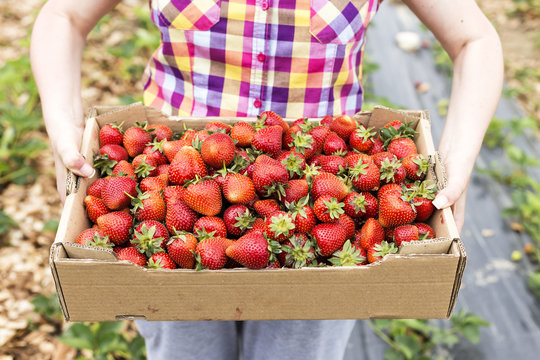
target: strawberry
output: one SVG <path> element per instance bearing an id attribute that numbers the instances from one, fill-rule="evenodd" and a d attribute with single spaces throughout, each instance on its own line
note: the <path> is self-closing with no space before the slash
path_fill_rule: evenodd
<path id="1" fill-rule="evenodd" d="M 331 123 L 333 120 L 333 116 L 331 115 L 328 115 L 324 116 L 320 123 L 321 123 L 321 125 L 329 128 Z"/>
<path id="2" fill-rule="evenodd" d="M 233 160 L 235 156 L 235 144 L 232 138 L 228 135 L 217 132 L 212 134 L 202 143 L 201 150 L 201 155 L 204 162 L 215 169 L 219 169 L 230 164 Z"/>
<path id="3" fill-rule="evenodd" d="M 132 164 L 125 160 L 120 160 L 114 167 L 111 174 L 115 176 L 126 176 L 131 177 L 135 179 L 137 175 L 136 174 Z"/>
<path id="4" fill-rule="evenodd" d="M 384 239 L 384 232 L 383 228 L 379 222 L 373 218 L 369 218 L 359 231 L 354 241 L 356 245 L 361 247 L 365 249 L 370 249 L 376 244 L 380 244 Z"/>
<path id="5" fill-rule="evenodd" d="M 167 243 L 167 251 L 172 260 L 176 263 L 179 267 L 189 269 L 193 269 L 195 265 L 195 250 L 197 246 L 197 240 L 193 234 L 185 232 L 177 232 L 171 237 Z"/>
<path id="6" fill-rule="evenodd" d="M 276 160 L 280 162 L 285 167 L 289 174 L 289 178 L 293 179 L 301 177 L 303 174 L 304 169 L 306 165 L 305 158 L 303 155 L 293 150 L 287 151 L 278 156 Z"/>
<path id="7" fill-rule="evenodd" d="M 224 222 L 221 218 L 217 217 L 201 217 L 195 222 L 194 227 L 194 232 L 200 237 L 227 237 L 227 230 L 226 226 Z"/>
<path id="8" fill-rule="evenodd" d="M 157 164 L 155 160 L 151 157 L 142 153 L 134 157 L 132 164 L 135 173 L 139 179 L 151 176 L 157 176 Z"/>
<path id="9" fill-rule="evenodd" d="M 309 200 L 307 196 L 298 201 L 290 203 L 289 207 L 289 211 L 294 220 L 296 234 L 297 233 L 307 234 L 310 233 L 313 228 L 316 224 L 317 220 L 315 213 L 311 206 L 307 205 Z"/>
<path id="10" fill-rule="evenodd" d="M 380 181 L 382 185 L 392 183 L 401 184 L 404 182 L 406 175 L 405 169 L 403 167 L 400 160 L 398 160 L 395 156 L 390 160 L 386 157 L 382 162 L 379 169 L 380 173 Z"/>
<path id="11" fill-rule="evenodd" d="M 178 151 L 170 165 L 168 176 L 171 183 L 177 185 L 183 185 L 188 181 L 195 179 L 196 176 L 203 177 L 207 176 L 207 168 L 200 154 L 193 147 L 185 146 Z"/>
<path id="12" fill-rule="evenodd" d="M 285 195 L 283 199 L 284 202 L 289 203 L 295 202 L 307 196 L 309 191 L 309 187 L 307 181 L 304 179 L 298 179 L 296 180 L 289 180 L 285 189 Z"/>
<path id="13" fill-rule="evenodd" d="M 169 162 L 172 162 L 177 153 L 185 146 L 187 146 L 191 147 L 191 141 L 187 141 L 180 139 L 182 140 L 166 141 L 162 144 L 163 151 Z"/>
<path id="14" fill-rule="evenodd" d="M 351 116 L 347 115 L 340 115 L 333 119 L 330 125 L 330 130 L 334 132 L 344 140 L 348 140 L 351 135 L 357 127 L 357 123 Z"/>
<path id="15" fill-rule="evenodd" d="M 402 159 L 410 155 L 417 154 L 417 149 L 415 144 L 413 140 L 409 138 L 399 138 L 391 141 L 387 148 L 388 152 L 394 154 L 398 159 Z"/>
<path id="16" fill-rule="evenodd" d="M 243 234 L 245 235 L 249 234 L 247 233 L 259 232 L 263 234 L 266 230 L 266 223 L 264 219 L 260 218 L 256 218 L 252 225 L 250 229 L 249 229 Z"/>
<path id="17" fill-rule="evenodd" d="M 123 145 L 130 157 L 134 157 L 139 154 L 141 154 L 146 146 L 152 141 L 151 136 L 145 128 L 147 123 L 143 123 L 129 128 L 125 131 L 123 139 Z"/>
<path id="18" fill-rule="evenodd" d="M 255 196 L 255 188 L 253 182 L 249 177 L 239 174 L 228 174 L 225 179 L 223 186 L 223 194 L 226 199 L 231 203 L 236 204 L 246 204 L 253 200 Z"/>
<path id="19" fill-rule="evenodd" d="M 383 128 L 386 129 L 391 129 L 389 128 L 393 127 L 397 130 L 399 130 L 401 126 L 405 125 L 400 121 L 398 120 L 394 120 L 390 122 L 386 124 L 385 124 Z"/>
<path id="20" fill-rule="evenodd" d="M 196 270 L 208 269 L 213 270 L 217 270 L 223 268 L 227 261 L 226 248 L 232 244 L 231 240 L 224 238 L 216 238 L 205 239 L 198 244 L 195 251 L 196 266 Z"/>
<path id="21" fill-rule="evenodd" d="M 398 249 L 394 243 L 389 243 L 384 240 L 381 244 L 376 244 L 371 248 L 367 250 L 368 259 L 369 263 L 373 263 L 380 260 L 388 254 L 392 254 L 397 253 Z"/>
<path id="22" fill-rule="evenodd" d="M 87 195 L 84 200 L 88 216 L 93 223 L 95 223 L 98 217 L 107 213 L 110 211 L 101 198 L 96 197 L 91 195 Z"/>
<path id="23" fill-rule="evenodd" d="M 176 265 L 169 255 L 163 252 L 159 252 L 161 253 L 156 253 L 151 256 L 147 263 L 147 267 L 151 269 L 175 269 Z"/>
<path id="24" fill-rule="evenodd" d="M 281 116 L 272 111 L 263 111 L 258 117 L 259 121 L 261 121 L 264 125 L 269 126 L 279 125 L 282 129 L 283 134 L 289 129 L 289 125 L 283 120 Z"/>
<path id="25" fill-rule="evenodd" d="M 309 159 L 316 153 L 317 149 L 317 145 L 314 141 L 313 137 L 309 134 L 301 133 L 303 132 L 299 132 L 295 134 L 291 134 L 292 142 L 290 149 L 295 152 L 303 155 L 305 159 Z"/>
<path id="26" fill-rule="evenodd" d="M 255 133 L 255 130 L 252 125 L 246 122 L 238 122 L 232 127 L 230 135 L 233 140 L 235 140 L 237 147 L 250 147 L 252 142 L 253 137 Z"/>
<path id="27" fill-rule="evenodd" d="M 392 153 L 385 151 L 378 153 L 373 155 L 371 158 L 378 168 L 380 168 L 382 164 L 386 159 L 390 161 L 391 160 L 395 158 L 395 154 L 394 156 Z"/>
<path id="28" fill-rule="evenodd" d="M 394 241 L 398 247 L 399 246 L 400 246 L 402 242 L 415 241 L 419 239 L 419 237 L 418 228 L 414 225 L 401 225 L 403 226 L 399 226 L 394 229 Z"/>
<path id="29" fill-rule="evenodd" d="M 370 155 L 368 155 L 360 153 L 353 152 L 349 152 L 345 157 L 345 159 L 347 163 L 347 167 L 349 168 L 354 167 L 359 163 L 369 163 L 369 162 L 373 163 L 373 161 Z"/>
<path id="30" fill-rule="evenodd" d="M 99 143 L 101 147 L 105 145 L 110 144 L 122 145 L 123 141 L 123 135 L 121 131 L 121 125 L 123 124 L 118 125 L 114 124 L 106 124 L 99 130 Z"/>
<path id="31" fill-rule="evenodd" d="M 89 195 L 96 197 L 101 198 L 101 190 L 106 180 L 105 178 L 98 178 L 91 184 L 88 186 L 86 194 Z"/>
<path id="32" fill-rule="evenodd" d="M 252 269 L 258 269 L 265 268 L 268 264 L 270 257 L 269 245 L 263 234 L 255 232 L 241 237 L 226 249 L 226 255 L 246 267 Z"/>
<path id="33" fill-rule="evenodd" d="M 397 185 L 397 189 L 391 186 L 396 184 L 383 185 L 379 191 L 378 197 L 379 205 L 379 222 L 384 227 L 398 226 L 410 223 L 414 221 L 416 216 L 416 212 L 408 201 L 411 201 L 403 194 L 403 190 Z M 387 190 L 386 187 L 392 187 L 391 189 Z"/>
<path id="34" fill-rule="evenodd" d="M 226 209 L 223 215 L 224 224 L 229 235 L 234 236 L 239 236 L 243 235 L 246 230 L 251 229 L 255 220 L 251 213 L 247 207 L 243 205 L 232 205 Z"/>
<path id="35" fill-rule="evenodd" d="M 366 257 L 362 253 L 362 249 L 352 246 L 350 241 L 348 239 L 339 251 L 335 252 L 329 260 L 332 265 L 337 266 L 360 266 L 366 264 Z"/>
<path id="36" fill-rule="evenodd" d="M 168 177 L 168 175 L 170 164 L 162 164 L 157 167 L 157 176 L 159 175 L 163 175 L 163 174 L 167 175 L 167 179 Z"/>
<path id="37" fill-rule="evenodd" d="M 118 176 L 116 177 L 111 177 L 107 179 L 102 188 L 101 197 L 107 207 L 112 210 L 117 210 L 128 207 L 131 202 L 130 196 L 133 197 L 137 195 L 136 187 L 137 183 L 133 178 L 126 176 Z"/>
<path id="38" fill-rule="evenodd" d="M 153 226 L 155 229 L 154 237 L 160 237 L 164 239 L 164 243 L 162 244 L 162 248 L 165 249 L 165 244 L 169 237 L 169 233 L 165 225 L 161 222 L 160 222 L 153 220 L 147 220 L 140 222 L 135 229 L 134 234 L 137 232 L 142 232 L 142 226 L 146 226 L 147 229 L 151 229 Z"/>
<path id="39" fill-rule="evenodd" d="M 131 211 L 134 215 L 137 220 L 142 221 L 147 220 L 164 221 L 166 216 L 166 206 L 165 202 L 161 196 L 158 191 L 148 191 L 143 193 L 139 192 L 137 197 L 133 197 L 131 203 L 132 207 Z"/>
<path id="40" fill-rule="evenodd" d="M 219 132 L 227 134 L 230 134 L 231 130 L 231 126 L 222 122 L 216 121 L 210 121 L 212 122 L 208 122 L 205 126 L 205 129 L 210 133 L 215 133 Z"/>
<path id="41" fill-rule="evenodd" d="M 289 179 L 287 171 L 283 165 L 280 162 L 265 155 L 259 155 L 255 162 L 252 179 L 257 192 L 265 196 L 270 196 L 275 193 L 280 197 L 285 195 L 284 186 Z"/>
<path id="42" fill-rule="evenodd" d="M 406 172 L 406 177 L 411 180 L 415 181 L 416 180 L 423 180 L 427 174 L 430 165 L 429 163 L 429 159 L 423 155 L 419 154 L 413 154 L 406 157 L 402 159 L 402 164 Z"/>
<path id="43" fill-rule="evenodd" d="M 186 189 L 184 196 L 184 201 L 194 210 L 202 215 L 211 216 L 217 215 L 221 210 L 222 204 L 221 191 L 219 186 L 213 179 L 207 179 L 191 183 Z"/>
<path id="44" fill-rule="evenodd" d="M 358 151 L 363 152 L 368 152 L 373 146 L 374 142 L 375 132 L 373 132 L 374 128 L 372 127 L 367 128 L 363 125 L 359 124 L 357 128 L 351 134 L 349 138 L 349 143 L 352 148 Z"/>
<path id="45" fill-rule="evenodd" d="M 294 221 L 291 215 L 283 211 L 278 211 L 271 216 L 267 218 L 266 223 L 266 234 L 268 239 L 277 241 L 282 242 L 293 235 L 295 231 Z"/>
<path id="46" fill-rule="evenodd" d="M 346 214 L 354 218 L 359 217 L 368 218 L 372 217 L 376 217 L 378 213 L 378 201 L 371 193 L 367 192 L 363 192 L 359 193 L 355 192 L 350 192 L 344 200 L 344 209 Z"/>
<path id="47" fill-rule="evenodd" d="M 281 210 L 281 208 L 278 202 L 274 199 L 267 199 L 263 200 L 259 200 L 254 203 L 254 208 L 258 215 L 262 217 L 262 218 L 266 218 L 271 216 L 275 213 Z"/>
<path id="48" fill-rule="evenodd" d="M 155 141 L 146 146 L 143 151 L 143 154 L 146 155 L 154 160 L 157 166 L 170 163 L 169 162 L 169 161 L 165 154 L 163 148 L 163 144 L 168 140 L 162 140 L 158 142 L 156 141 Z"/>
<path id="49" fill-rule="evenodd" d="M 311 234 L 317 243 L 321 256 L 329 256 L 337 250 L 341 248 L 347 239 L 346 236 L 346 231 L 343 226 L 339 224 L 329 223 L 323 223 L 315 226 L 312 230 Z"/>
<path id="50" fill-rule="evenodd" d="M 394 240 L 394 231 L 396 227 L 388 227 L 384 228 L 384 239 L 388 242 L 393 242 Z"/>
<path id="51" fill-rule="evenodd" d="M 305 234 L 295 234 L 281 245 L 282 252 L 277 255 L 284 267 L 301 268 L 309 265 L 314 262 L 316 257 L 315 250 L 312 243 Z"/>
<path id="52" fill-rule="evenodd" d="M 321 163 L 321 170 L 325 172 L 331 173 L 337 175 L 346 171 L 347 167 L 347 162 L 344 157 L 339 156 L 335 155 L 329 155 L 321 158 L 320 165 Z"/>
<path id="53" fill-rule="evenodd" d="M 275 125 L 259 129 L 254 135 L 252 139 L 252 147 L 263 152 L 274 156 L 278 155 L 281 150 L 282 144 L 282 129 L 279 125 Z"/>
<path id="54" fill-rule="evenodd" d="M 299 125 L 295 125 L 293 124 L 286 132 L 283 136 L 282 144 L 284 149 L 290 150 L 294 145 L 294 141 L 295 137 L 292 136 L 302 132 L 302 130 Z"/>
<path id="55" fill-rule="evenodd" d="M 126 260 L 131 262 L 142 267 L 145 267 L 147 263 L 147 257 L 143 254 L 139 252 L 136 248 L 131 247 L 127 247 L 125 248 L 121 248 L 117 253 L 118 260 L 123 261 L 121 260 Z"/>
<path id="56" fill-rule="evenodd" d="M 168 185 L 168 175 L 166 174 L 162 174 L 152 177 L 147 177 L 141 180 L 140 185 L 140 187 L 143 192 L 150 191 L 156 191 L 160 192 L 164 190 Z"/>
<path id="57" fill-rule="evenodd" d="M 355 232 L 356 226 L 356 225 L 353 219 L 349 216 L 345 214 L 342 214 L 338 219 L 336 223 L 342 225 L 344 228 L 346 232 L 346 238 L 349 239 L 353 237 Z"/>
<path id="58" fill-rule="evenodd" d="M 342 153 L 346 153 L 347 149 L 347 146 L 344 140 L 340 137 L 334 132 L 330 132 L 326 138 L 323 146 L 323 150 L 326 155 L 338 154 Z"/>
<path id="59" fill-rule="evenodd" d="M 135 247 L 142 253 L 149 257 L 158 252 L 162 252 L 165 245 L 168 239 L 168 233 L 163 224 L 156 222 L 158 225 L 148 222 L 143 222 L 138 226 L 134 232 L 133 238 L 130 243 Z M 160 230 L 158 231 L 158 226 Z"/>
<path id="60" fill-rule="evenodd" d="M 163 140 L 170 140 L 173 136 L 173 132 L 169 126 L 162 124 L 154 124 L 148 126 L 148 130 L 150 134 L 154 136 L 154 140 L 158 142 L 160 142 Z"/>
<path id="61" fill-rule="evenodd" d="M 436 235 L 433 229 L 428 225 L 424 223 L 418 222 L 414 224 L 417 227 L 418 231 L 419 240 L 423 240 L 435 238 L 437 236 Z"/>
<path id="62" fill-rule="evenodd" d="M 323 195 L 318 198 L 315 202 L 313 208 L 314 212 L 317 217 L 321 222 L 332 223 L 337 222 L 340 215 L 344 214 L 344 203 L 340 202 L 328 195 Z"/>
<path id="63" fill-rule="evenodd" d="M 107 156 L 109 160 L 116 161 L 124 160 L 128 160 L 128 153 L 124 147 L 120 145 L 112 144 L 107 144 L 109 145 L 104 145 L 99 149 L 99 153 L 102 157 Z"/>
<path id="64" fill-rule="evenodd" d="M 110 212 L 99 217 L 96 222 L 97 222 L 98 226 L 109 238 L 114 244 L 119 245 L 123 244 L 129 239 L 130 235 L 130 231 L 133 225 L 133 220 L 131 216 L 125 212 L 121 211 Z"/>
<path id="65" fill-rule="evenodd" d="M 330 129 L 328 127 L 324 126 L 316 126 L 307 133 L 312 136 L 314 140 L 315 150 L 316 148 L 316 153 L 320 153 L 323 149 L 326 138 L 330 133 Z"/>
<path id="66" fill-rule="evenodd" d="M 360 161 L 353 167 L 349 167 L 349 175 L 353 185 L 357 189 L 361 191 L 374 191 L 378 189 L 380 185 L 380 175 L 378 167 L 372 162 L 365 160 Z"/>
<path id="67" fill-rule="evenodd" d="M 328 195 L 334 198 L 338 201 L 342 201 L 348 193 L 347 187 L 340 178 L 332 174 L 322 172 L 314 178 L 312 185 L 311 193 L 315 200 L 321 196 Z"/>
<path id="68" fill-rule="evenodd" d="M 167 204 L 166 217 L 165 223 L 167 228 L 171 234 L 177 231 L 183 231 L 192 232 L 195 223 L 198 218 L 197 214 L 183 201 L 180 201 Z"/>
<path id="69" fill-rule="evenodd" d="M 182 140 L 186 142 L 186 144 L 191 144 L 197 135 L 197 131 L 192 129 L 186 129 L 180 138 L 180 140 Z"/>
<path id="70" fill-rule="evenodd" d="M 164 188 L 163 192 L 163 196 L 167 206 L 171 205 L 169 204 L 175 203 L 180 201 L 184 201 L 184 198 L 185 188 L 181 186 L 168 186 Z"/>
<path id="71" fill-rule="evenodd" d="M 376 154 L 384 151 L 384 144 L 382 140 L 378 137 L 377 137 L 373 140 L 373 144 L 369 151 L 366 153 L 369 155 L 374 155 Z"/>
<path id="72" fill-rule="evenodd" d="M 437 187 L 433 182 L 429 181 L 415 182 L 406 192 L 409 196 L 413 196 L 413 205 L 416 212 L 416 216 L 415 220 L 421 222 L 427 220 L 431 215 L 435 209 L 435 208 L 432 202 L 435 197 L 437 191 Z"/>
<path id="73" fill-rule="evenodd" d="M 92 227 L 81 232 L 76 241 L 77 244 L 107 248 L 112 248 L 114 244 L 111 243 L 107 235 L 101 229 Z"/>

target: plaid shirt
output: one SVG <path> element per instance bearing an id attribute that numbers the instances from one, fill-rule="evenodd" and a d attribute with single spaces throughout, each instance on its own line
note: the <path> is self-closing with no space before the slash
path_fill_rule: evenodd
<path id="1" fill-rule="evenodd" d="M 151 0 L 151 18 L 161 32 L 162 43 L 154 54 L 145 71 L 144 103 L 158 108 L 171 115 L 216 116 L 255 116 L 265 110 L 272 110 L 284 117 L 321 117 L 328 114 L 353 114 L 361 109 L 363 92 L 361 84 L 362 59 L 366 29 L 379 6 L 379 0 Z"/>

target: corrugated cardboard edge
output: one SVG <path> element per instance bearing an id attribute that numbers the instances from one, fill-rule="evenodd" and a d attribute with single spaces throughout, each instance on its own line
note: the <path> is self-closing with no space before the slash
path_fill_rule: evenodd
<path id="1" fill-rule="evenodd" d="M 62 289 L 62 288 L 58 274 L 55 261 L 58 257 L 58 252 L 65 251 L 64 248 L 63 243 L 60 242 L 56 242 L 51 246 L 49 258 L 49 263 L 53 277 L 56 290 L 63 316 L 66 321 L 70 321 L 70 318 L 69 314 Z"/>
<path id="2" fill-rule="evenodd" d="M 466 266 L 467 258 L 464 246 L 462 240 L 458 238 L 459 239 L 454 239 L 454 243 L 460 253 L 456 275 L 454 285 L 452 292 L 451 299 L 447 315 L 449 319 L 456 305 L 459 291 L 461 287 L 462 280 L 464 272 Z"/>

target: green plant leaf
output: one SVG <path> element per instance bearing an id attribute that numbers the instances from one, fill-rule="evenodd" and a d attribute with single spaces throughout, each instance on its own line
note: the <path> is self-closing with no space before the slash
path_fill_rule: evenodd
<path id="1" fill-rule="evenodd" d="M 394 340 L 395 344 L 399 347 L 400 350 L 407 360 L 415 358 L 420 352 L 422 348 L 421 344 L 419 342 L 415 337 L 407 335 L 397 335 Z"/>
<path id="2" fill-rule="evenodd" d="M 92 330 L 90 326 L 84 323 L 73 323 L 58 339 L 65 344 L 72 347 L 76 349 L 81 349 L 94 350 L 94 335 Z"/>

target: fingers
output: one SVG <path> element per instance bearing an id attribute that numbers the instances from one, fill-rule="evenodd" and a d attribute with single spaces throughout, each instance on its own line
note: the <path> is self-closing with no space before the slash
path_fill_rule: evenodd
<path id="1" fill-rule="evenodd" d="M 464 192 L 466 188 L 466 183 L 458 179 L 449 178 L 447 186 L 439 192 L 434 200 L 433 199 L 433 204 L 437 209 L 441 209 L 449 207 L 456 203 L 461 196 Z"/>
<path id="2" fill-rule="evenodd" d="M 95 170 L 83 157 L 74 147 L 64 147 L 63 149 L 59 149 L 59 155 L 65 167 L 70 170 L 75 174 L 79 176 L 86 177 L 91 177 L 95 174 Z"/>
<path id="3" fill-rule="evenodd" d="M 455 221 L 457 228 L 459 233 L 461 233 L 464 223 L 465 214 L 466 200 L 466 190 L 461 196 L 455 203 L 452 208 Z"/>

